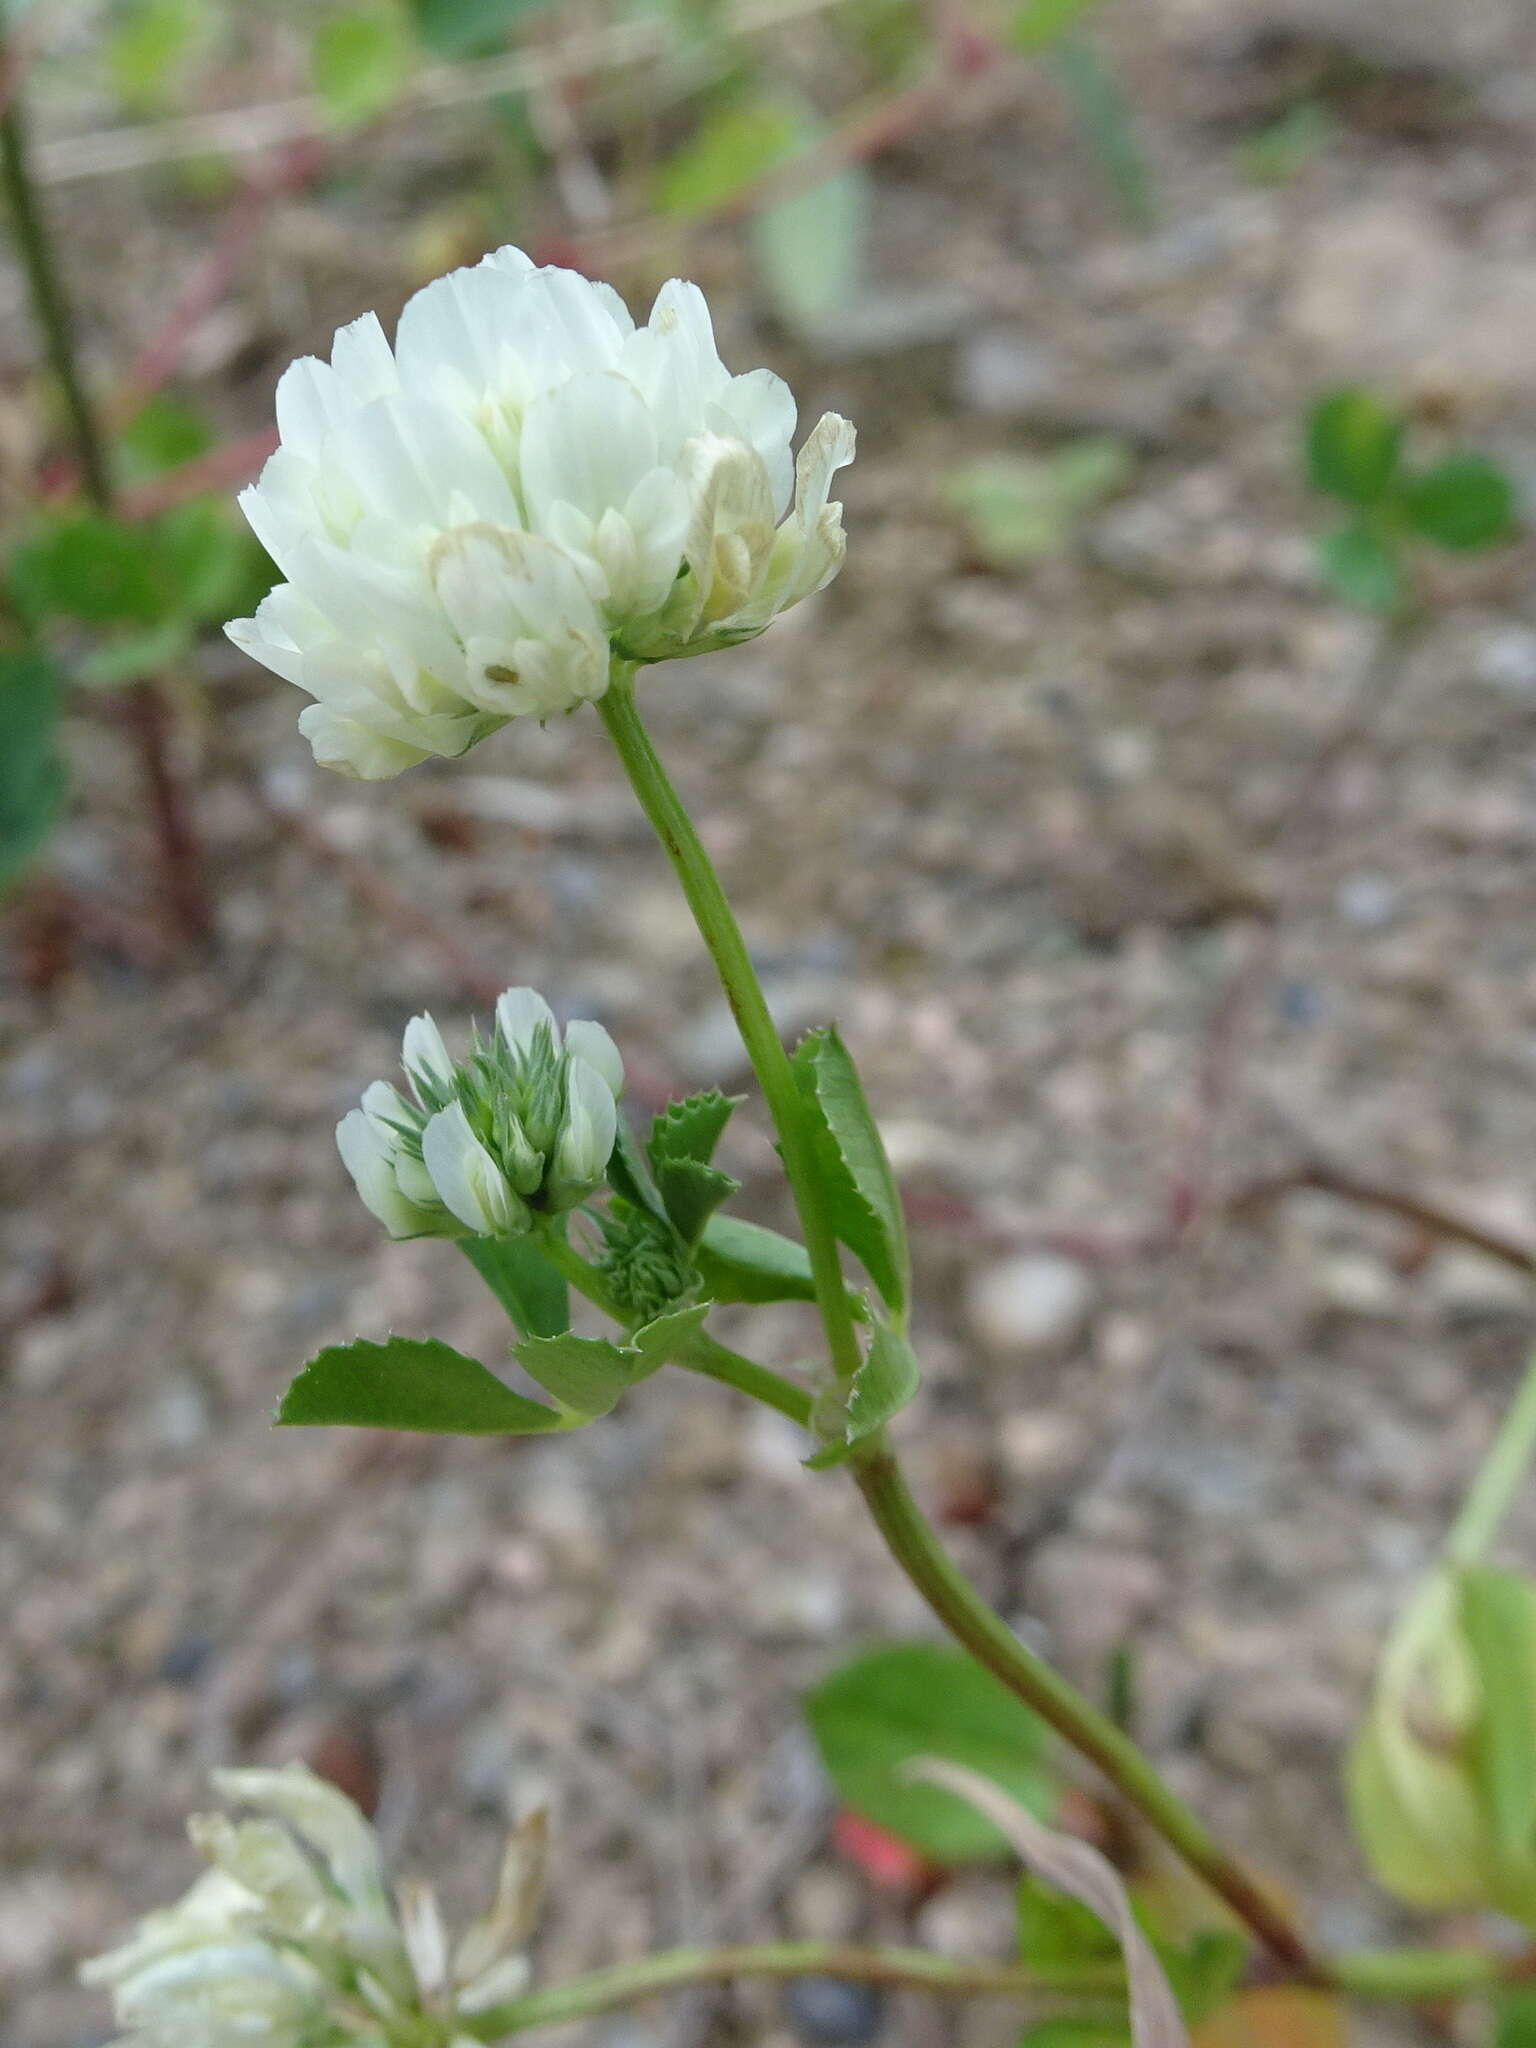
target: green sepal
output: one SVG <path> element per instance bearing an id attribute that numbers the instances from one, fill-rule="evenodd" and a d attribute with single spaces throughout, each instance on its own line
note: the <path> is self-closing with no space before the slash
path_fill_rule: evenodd
<path id="1" fill-rule="evenodd" d="M 665 1225 L 669 1220 L 645 1155 L 623 1115 L 618 1118 L 615 1144 L 607 1168 L 608 1181 L 614 1192 L 634 1207 L 647 1213 Z"/>
<path id="2" fill-rule="evenodd" d="M 513 1347 L 519 1363 L 569 1414 L 583 1422 L 609 1413 L 624 1393 L 662 1367 L 702 1323 L 711 1304 L 701 1303 L 663 1315 L 642 1326 L 623 1344 L 568 1334 L 528 1339 Z"/>
<path id="3" fill-rule="evenodd" d="M 281 1426 L 354 1426 L 439 1434 L 533 1434 L 570 1428 L 571 1418 L 511 1390 L 482 1364 L 437 1340 L 391 1336 L 381 1343 L 363 1339 L 322 1349 L 298 1374 L 280 1401 L 274 1420 Z"/>
<path id="4" fill-rule="evenodd" d="M 840 1437 L 826 1444 L 806 1462 L 809 1469 L 822 1470 L 843 1462 L 860 1441 L 882 1428 L 912 1400 L 920 1383 L 920 1368 L 915 1354 L 904 1336 L 887 1325 L 875 1323 L 866 1356 L 848 1384 L 843 1401 Z"/>
<path id="5" fill-rule="evenodd" d="M 519 1332 L 526 1337 L 555 1337 L 570 1328 L 569 1287 L 532 1238 L 498 1239 L 471 1237 L 457 1240 L 460 1249 L 492 1291 Z"/>
<path id="6" fill-rule="evenodd" d="M 861 1261 L 891 1313 L 899 1318 L 905 1312 L 910 1282 L 909 1256 L 900 1198 L 884 1147 L 852 1060 L 834 1026 L 809 1032 L 794 1050 L 792 1064 L 807 1113 L 816 1160 L 835 1236 Z"/>

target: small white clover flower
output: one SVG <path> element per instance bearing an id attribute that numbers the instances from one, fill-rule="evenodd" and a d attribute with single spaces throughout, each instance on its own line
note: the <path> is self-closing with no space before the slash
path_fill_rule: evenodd
<path id="1" fill-rule="evenodd" d="M 215 1789 L 257 1817 L 236 1822 L 224 1813 L 194 1816 L 188 1826 L 193 1842 L 212 1864 L 176 1905 L 148 1915 L 127 1942 L 83 1965 L 82 1980 L 111 1989 L 117 2023 L 128 2030 L 115 2048 L 374 2048 L 447 2039 L 460 2018 L 522 1991 L 529 1973 L 522 1949 L 534 1924 L 542 1881 L 544 1838 L 542 1818 L 524 1824 L 510 1839 L 494 1907 L 450 1955 L 434 1896 L 417 1886 L 392 1899 L 384 1879 L 374 1830 L 346 1796 L 299 1764 L 284 1769 L 215 1772 Z"/>
<path id="2" fill-rule="evenodd" d="M 854 457 L 853 428 L 828 413 L 793 458 L 796 405 L 786 385 L 766 368 L 733 377 L 719 360 L 705 298 L 693 284 L 669 281 L 640 328 L 612 288 L 506 248 L 424 287 L 403 309 L 392 350 L 373 314 L 337 331 L 329 363 L 303 357 L 287 370 L 276 391 L 280 446 L 240 503 L 286 580 L 228 633 L 239 646 L 315 699 L 299 721 L 322 765 L 374 780 L 434 755 L 454 757 L 513 717 L 563 713 L 607 690 L 613 657 L 648 662 L 719 648 L 759 634 L 775 615 L 828 583 L 844 557 L 840 504 L 827 501 L 833 472 Z"/>
<path id="3" fill-rule="evenodd" d="M 455 1064 L 430 1016 L 413 1017 L 404 1034 L 402 1057 L 410 1094 L 376 1081 L 337 1127 L 337 1146 L 364 1203 L 396 1239 L 426 1235 L 512 1237 L 531 1231 L 538 1216 L 559 1214 L 583 1202 L 604 1180 L 617 1133 L 617 1099 L 623 1088 L 623 1063 L 610 1035 L 594 1021 L 574 1021 L 562 1033 L 547 1003 L 531 988 L 513 988 L 499 997 L 491 1038 L 475 1037 L 468 1058 Z"/>

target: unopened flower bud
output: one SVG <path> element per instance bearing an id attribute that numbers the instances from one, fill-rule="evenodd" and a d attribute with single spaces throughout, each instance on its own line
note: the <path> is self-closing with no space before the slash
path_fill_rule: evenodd
<path id="1" fill-rule="evenodd" d="M 431 1017 L 413 1017 L 405 1032 L 402 1054 L 409 1094 L 377 1081 L 337 1128 L 338 1147 L 364 1202 L 395 1238 L 425 1235 L 516 1237 L 531 1231 L 539 1215 L 554 1215 L 577 1205 L 602 1184 L 617 1132 L 616 1098 L 623 1085 L 623 1064 L 609 1033 L 592 1021 L 573 1022 L 563 1034 L 546 1002 L 532 989 L 512 989 L 499 998 L 491 1038 L 475 1037 L 468 1057 L 455 1063 Z"/>
<path id="2" fill-rule="evenodd" d="M 1500 1755 L 1536 1750 L 1536 1587 L 1514 1573 L 1491 1567 L 1444 1565 L 1425 1582 L 1392 1630 L 1383 1654 L 1371 1708 L 1348 1759 L 1348 1793 L 1354 1830 L 1378 1880 L 1387 1890 L 1413 1905 L 1433 1909 L 1489 1908 L 1536 1925 L 1536 1807 L 1513 1807 L 1500 1777 Z"/>

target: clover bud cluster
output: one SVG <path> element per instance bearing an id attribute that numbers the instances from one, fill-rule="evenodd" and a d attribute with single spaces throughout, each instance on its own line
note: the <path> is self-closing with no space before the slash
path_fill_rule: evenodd
<path id="1" fill-rule="evenodd" d="M 188 1832 L 211 1866 L 176 1904 L 147 1916 L 124 1944 L 84 1965 L 83 1980 L 110 1988 L 121 2036 L 114 2048 L 242 2048 L 255 2041 L 276 2048 L 418 2048 L 423 2042 L 467 2043 L 459 2023 L 523 1990 L 530 1974 L 523 1952 L 537 1908 L 542 1862 L 542 1821 L 528 1823 L 510 1838 L 495 1905 L 451 1951 L 433 1893 L 422 1888 L 389 1892 L 373 1827 L 343 1793 L 299 1764 L 276 1770 L 226 1770 L 212 1774 L 219 1797 L 250 1815 L 238 1820 L 223 1812 L 192 1817 Z"/>
<path id="2" fill-rule="evenodd" d="M 1397 1622 L 1385 1648 L 1369 1713 L 1350 1753 L 1347 1786 L 1354 1828 L 1379 1883 L 1416 1907 L 1440 1910 L 1478 1908 L 1500 1911 L 1528 1924 L 1536 1922 L 1536 1821 L 1527 1809 L 1515 1822 L 1499 1796 L 1497 1757 L 1509 1746 L 1527 1752 L 1536 1740 L 1536 1587 L 1516 1573 L 1493 1567 L 1444 1565 L 1427 1578 Z"/>
<path id="3" fill-rule="evenodd" d="M 362 778 L 385 778 L 432 755 L 454 757 L 514 717 L 563 714 L 608 689 L 613 658 L 646 663 L 739 643 L 834 577 L 844 555 L 840 504 L 828 501 L 832 474 L 854 456 L 853 428 L 826 414 L 793 456 L 796 406 L 788 387 L 766 368 L 733 377 L 719 360 L 706 301 L 693 284 L 666 283 L 640 327 L 612 288 L 506 248 L 428 285 L 404 307 L 392 347 L 371 313 L 337 332 L 329 362 L 304 357 L 287 369 L 276 390 L 280 446 L 241 501 L 252 528 L 285 577 L 250 618 L 230 622 L 233 641 L 315 700 L 299 721 L 321 764 Z"/>
<path id="4" fill-rule="evenodd" d="M 338 1149 L 364 1203 L 395 1239 L 429 1235 L 505 1238 L 526 1235 L 540 1216 L 558 1215 L 579 1205 L 603 1183 L 617 1132 L 617 1103 L 624 1081 L 621 1057 L 609 1034 L 595 1022 L 574 1021 L 562 1033 L 546 1001 L 530 988 L 512 988 L 498 999 L 491 1036 L 476 1033 L 467 1059 L 455 1063 L 430 1015 L 414 1017 L 405 1030 L 402 1053 L 408 1091 L 377 1080 L 337 1127 Z"/>

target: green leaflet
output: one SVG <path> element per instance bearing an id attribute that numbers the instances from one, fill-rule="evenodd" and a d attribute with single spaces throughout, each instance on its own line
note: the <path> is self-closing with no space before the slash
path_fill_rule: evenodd
<path id="1" fill-rule="evenodd" d="M 346 1425 L 443 1434 L 540 1434 L 572 1426 L 570 1418 L 509 1389 L 481 1363 L 436 1340 L 392 1336 L 381 1343 L 365 1340 L 325 1348 L 306 1364 L 282 1397 L 275 1418 L 280 1426 Z"/>
<path id="2" fill-rule="evenodd" d="M 664 1315 L 641 1327 L 626 1344 L 568 1334 L 527 1339 L 513 1348 L 520 1364 L 567 1411 L 583 1422 L 610 1412 L 624 1392 L 659 1369 L 702 1323 L 710 1305 L 706 1302 Z"/>
<path id="3" fill-rule="evenodd" d="M 847 1386 L 841 1435 L 806 1461 L 810 1469 L 821 1470 L 842 1462 L 857 1443 L 886 1425 L 913 1398 L 921 1381 L 918 1360 L 905 1337 L 885 1324 L 875 1323 L 866 1357 Z"/>
<path id="4" fill-rule="evenodd" d="M 528 1337 L 554 1337 L 570 1329 L 569 1286 L 531 1238 L 503 1239 L 472 1237 L 457 1240 L 459 1247 L 493 1292 L 520 1333 Z"/>
<path id="5" fill-rule="evenodd" d="M 836 1236 L 864 1265 L 890 1312 L 899 1319 L 904 1315 L 910 1288 L 909 1257 L 900 1199 L 884 1148 L 853 1063 L 834 1026 L 808 1033 L 797 1047 L 791 1061 L 808 1113 L 819 1170 Z"/>
<path id="6" fill-rule="evenodd" d="M 815 1292 L 809 1256 L 803 1245 L 768 1228 L 737 1217 L 717 1214 L 710 1217 L 693 1257 L 710 1295 L 718 1302 L 769 1302 L 789 1299 L 814 1301 Z"/>

